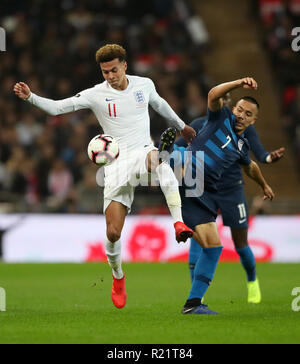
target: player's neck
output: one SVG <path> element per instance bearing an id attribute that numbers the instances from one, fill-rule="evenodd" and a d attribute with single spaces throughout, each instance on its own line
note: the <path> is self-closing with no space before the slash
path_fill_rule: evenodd
<path id="1" fill-rule="evenodd" d="M 239 135 L 245 134 L 244 133 L 246 129 L 245 127 L 243 130 L 236 130 L 235 128 L 235 132 L 238 136 Z"/>

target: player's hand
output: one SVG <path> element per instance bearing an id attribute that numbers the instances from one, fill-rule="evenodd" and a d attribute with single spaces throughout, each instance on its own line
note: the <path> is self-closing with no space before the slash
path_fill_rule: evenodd
<path id="1" fill-rule="evenodd" d="M 19 82 L 14 85 L 14 89 L 13 89 L 16 95 L 20 98 L 25 100 L 29 98 L 31 93 L 31 91 L 28 85 L 22 82 Z"/>
<path id="2" fill-rule="evenodd" d="M 269 185 L 265 185 L 263 189 L 264 195 L 263 200 L 267 200 L 268 199 L 272 201 L 274 199 L 275 195 L 273 191 Z"/>
<path id="3" fill-rule="evenodd" d="M 182 137 L 190 144 L 192 142 L 196 135 L 196 131 L 191 127 L 190 126 L 186 125 L 184 129 L 181 132 Z"/>
<path id="4" fill-rule="evenodd" d="M 269 163 L 273 163 L 276 162 L 283 157 L 285 150 L 286 149 L 282 147 L 278 149 L 271 152 L 270 153 L 267 158 L 267 162 Z"/>
<path id="5" fill-rule="evenodd" d="M 253 78 L 249 77 L 245 77 L 247 78 L 242 78 L 240 81 L 241 85 L 243 88 L 248 89 L 256 90 L 258 89 L 258 85 L 256 81 Z"/>

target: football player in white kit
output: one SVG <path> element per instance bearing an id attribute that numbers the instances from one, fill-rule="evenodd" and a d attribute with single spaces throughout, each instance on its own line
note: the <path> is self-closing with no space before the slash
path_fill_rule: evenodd
<path id="1" fill-rule="evenodd" d="M 100 67 L 105 81 L 81 92 L 75 96 L 65 99 L 56 101 L 38 96 L 31 91 L 28 85 L 22 82 L 17 83 L 14 87 L 14 91 L 17 96 L 51 115 L 59 115 L 83 109 L 89 109 L 93 111 L 105 134 L 111 135 L 118 141 L 120 149 L 120 157 L 111 164 L 105 167 L 104 210 L 106 221 L 106 234 L 105 249 L 108 262 L 112 269 L 113 276 L 112 301 L 117 308 L 123 308 L 126 302 L 125 276 L 122 270 L 121 247 L 121 234 L 126 216 L 130 211 L 134 196 L 134 187 L 130 182 L 132 177 L 138 175 L 144 175 L 150 172 L 156 174 L 171 214 L 173 218 L 177 242 L 185 241 L 194 234 L 183 222 L 181 212 L 181 201 L 178 188 L 178 182 L 170 166 L 165 162 L 160 163 L 157 149 L 153 145 L 150 135 L 150 121 L 148 107 L 149 103 L 153 109 L 169 121 L 190 144 L 196 134 L 193 128 L 186 125 L 177 115 L 165 100 L 160 97 L 156 91 L 154 84 L 149 78 L 127 75 L 126 51 L 118 44 L 107 44 L 99 49 L 96 53 L 96 60 Z"/>

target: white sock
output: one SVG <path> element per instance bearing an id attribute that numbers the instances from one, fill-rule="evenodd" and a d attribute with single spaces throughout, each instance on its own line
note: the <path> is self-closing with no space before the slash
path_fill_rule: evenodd
<path id="1" fill-rule="evenodd" d="M 160 186 L 163 192 L 172 217 L 175 223 L 178 221 L 183 222 L 181 208 L 181 198 L 180 198 L 178 182 L 174 173 L 172 169 L 168 163 L 163 162 L 156 168 L 156 172 L 160 183 Z"/>
<path id="2" fill-rule="evenodd" d="M 112 269 L 113 276 L 117 279 L 119 279 L 123 278 L 124 274 L 123 273 L 121 263 L 122 265 L 121 250 L 121 240 L 119 240 L 113 243 L 109 241 L 106 236 L 105 243 L 105 251 L 107 258 L 108 263 Z"/>

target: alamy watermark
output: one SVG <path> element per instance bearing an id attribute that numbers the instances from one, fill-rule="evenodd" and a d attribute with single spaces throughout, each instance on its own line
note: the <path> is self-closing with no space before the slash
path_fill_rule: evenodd
<path id="1" fill-rule="evenodd" d="M 0 312 L 2 311 L 6 311 L 6 292 L 4 288 L 0 287 Z"/>
<path id="2" fill-rule="evenodd" d="M 169 169 L 162 169 L 159 178 L 157 173 L 148 174 L 145 169 L 139 170 L 140 167 L 135 154 L 122 152 L 122 160 L 118 160 L 118 164 L 113 163 L 106 167 L 107 176 L 105 176 L 105 169 L 101 167 L 97 172 L 96 177 L 97 184 L 102 187 L 106 186 L 111 190 L 119 188 L 123 186 L 130 186 L 134 187 L 141 186 L 168 186 L 176 181 L 170 179 Z M 198 151 L 194 152 L 190 151 L 179 152 L 181 151 L 174 151 L 173 153 L 163 152 L 158 155 L 158 158 L 171 165 L 177 180 L 179 186 L 184 186 L 185 197 L 200 197 L 204 191 L 204 151 Z"/>
<path id="3" fill-rule="evenodd" d="M 296 312 L 300 311 L 300 287 L 294 287 L 291 293 L 292 296 L 297 296 L 297 297 L 293 299 L 291 306 L 292 310 L 295 312 Z"/>
<path id="4" fill-rule="evenodd" d="M 296 27 L 292 29 L 292 31 L 291 35 L 294 37 L 296 37 L 292 40 L 291 47 L 294 52 L 296 52 L 300 51 L 300 27 Z"/>
<path id="5" fill-rule="evenodd" d="M 4 30 L 1 26 L 0 29 L 0 51 L 6 51 L 6 35 L 5 28 Z"/>

